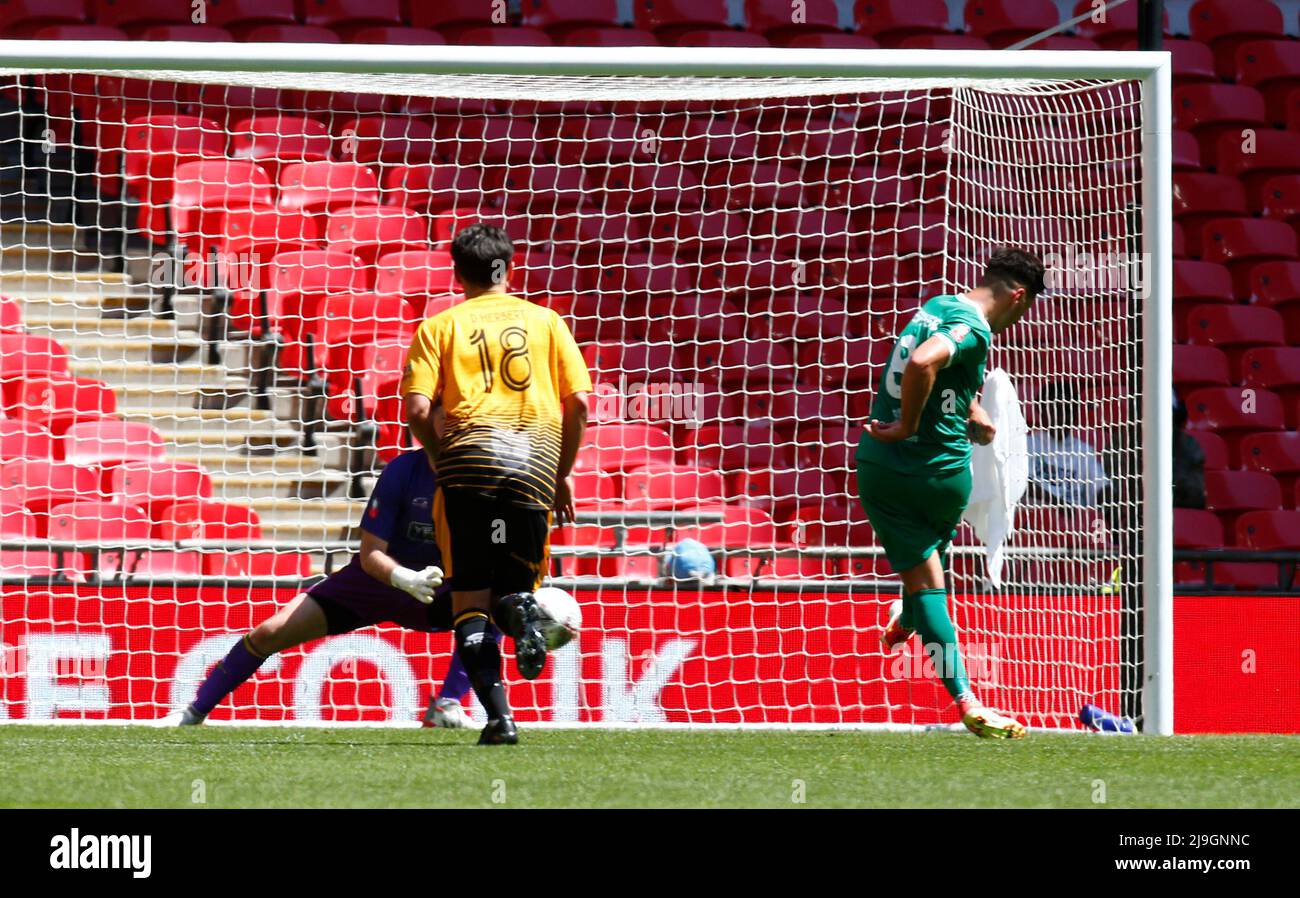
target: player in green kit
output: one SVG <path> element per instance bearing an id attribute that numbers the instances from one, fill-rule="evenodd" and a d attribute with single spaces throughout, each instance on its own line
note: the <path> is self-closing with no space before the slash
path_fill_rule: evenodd
<path id="1" fill-rule="evenodd" d="M 902 600 L 895 603 L 881 642 L 887 654 L 917 632 L 960 711 L 964 725 L 980 737 L 1022 738 L 1026 729 L 1017 721 L 981 705 L 970 686 L 947 605 L 943 555 L 954 535 L 971 492 L 971 440 L 985 445 L 993 439 L 994 427 L 977 400 L 993 335 L 1019 321 L 1044 287 L 1044 266 L 1038 258 L 1020 249 L 1002 248 L 991 254 L 977 287 L 966 294 L 937 296 L 925 303 L 899 335 L 871 408 L 871 418 L 856 452 L 859 498 L 892 566 L 902 580 Z"/>

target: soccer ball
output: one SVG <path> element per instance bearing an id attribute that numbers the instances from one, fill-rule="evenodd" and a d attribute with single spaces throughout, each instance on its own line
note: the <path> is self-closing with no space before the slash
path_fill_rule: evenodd
<path id="1" fill-rule="evenodd" d="M 548 650 L 555 650 L 567 644 L 578 635 L 582 622 L 581 608 L 571 594 L 562 589 L 554 587 L 542 587 L 534 592 L 534 598 L 542 613 L 541 627 L 547 643 Z"/>

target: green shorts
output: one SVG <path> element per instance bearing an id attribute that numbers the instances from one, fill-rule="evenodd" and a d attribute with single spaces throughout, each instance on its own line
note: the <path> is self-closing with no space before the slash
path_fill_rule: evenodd
<path id="1" fill-rule="evenodd" d="M 944 551 L 953 538 L 970 495 L 972 483 L 969 466 L 956 472 L 934 476 L 908 475 L 859 459 L 857 473 L 860 501 L 894 571 L 901 572 L 922 563 L 935 551 Z"/>

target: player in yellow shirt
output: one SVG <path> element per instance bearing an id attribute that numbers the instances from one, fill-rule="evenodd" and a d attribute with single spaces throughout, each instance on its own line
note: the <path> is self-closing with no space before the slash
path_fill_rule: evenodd
<path id="1" fill-rule="evenodd" d="M 489 631 L 493 620 L 514 641 L 519 672 L 530 680 L 541 674 L 547 647 L 538 626 L 540 613 L 531 593 L 539 586 L 547 563 L 551 511 L 572 518 L 573 502 L 569 477 L 586 426 L 586 395 L 592 388 L 589 372 L 568 326 L 556 312 L 508 293 L 514 246 L 504 230 L 479 223 L 457 232 L 450 247 L 456 276 L 466 299 L 422 323 L 412 341 L 401 389 L 412 433 L 437 462 L 438 486 L 433 498 L 433 520 L 446 575 L 451 582 L 457 648 L 488 719 L 479 744 L 514 744 L 518 738 L 501 679 L 499 650 Z"/>

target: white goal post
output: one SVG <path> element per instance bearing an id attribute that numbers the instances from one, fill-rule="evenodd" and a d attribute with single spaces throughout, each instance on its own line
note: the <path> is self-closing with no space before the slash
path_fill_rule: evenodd
<path id="1" fill-rule="evenodd" d="M 574 652 L 555 661 L 574 677 L 515 703 L 546 723 L 922 726 L 944 717 L 932 694 L 861 698 L 850 714 L 827 709 L 855 692 L 855 672 L 843 643 L 828 649 L 813 637 L 785 649 L 784 632 L 816 633 L 825 597 L 895 580 L 875 565 L 880 554 L 854 542 L 801 543 L 806 524 L 828 533 L 857 498 L 807 490 L 800 478 L 811 468 L 833 489 L 853 488 L 843 465 L 807 460 L 815 437 L 789 435 L 810 407 L 821 409 L 821 429 L 856 438 L 854 398 L 875 390 L 845 371 L 854 355 L 831 361 L 832 346 L 853 338 L 877 366 L 877 350 L 905 321 L 916 300 L 969 288 L 973 273 L 994 244 L 1019 241 L 1044 255 L 1058 255 L 1056 291 L 1070 309 L 1042 319 L 989 360 L 1028 386 L 1028 410 L 1047 383 L 1067 378 L 1094 390 L 1073 393 L 1080 426 L 1106 431 L 1105 441 L 1136 464 L 1141 474 L 1113 500 L 1105 549 L 1075 551 L 1090 534 L 1061 533 L 1085 518 L 1054 512 L 1020 525 L 1053 531 L 1041 544 L 1011 547 L 1010 556 L 1029 559 L 1018 588 L 991 589 L 983 579 L 983 554 L 970 544 L 954 549 L 961 636 L 1002 645 L 1011 686 L 988 688 L 1008 710 L 1032 716 L 1032 726 L 1070 728 L 1074 703 L 1104 692 L 1114 703 L 1141 692 L 1140 715 L 1145 733 L 1173 733 L 1173 517 L 1172 516 L 1171 68 L 1167 52 L 1104 52 L 752 49 L 747 48 L 516 48 L 0 41 L 0 78 L 15 78 L 34 103 L 18 101 L 5 112 L 19 122 L 46 121 L 60 114 L 41 99 L 51 75 L 119 76 L 181 86 L 264 88 L 283 92 L 370 94 L 442 102 L 416 115 L 443 116 L 457 125 L 431 142 L 461 141 L 459 101 L 498 103 L 505 118 L 514 106 L 555 105 L 545 138 L 557 151 L 546 168 L 546 187 L 498 183 L 499 212 L 518 210 L 516 244 L 534 243 L 549 255 L 562 244 L 579 269 L 578 279 L 606 295 L 636 290 L 643 311 L 613 313 L 622 320 L 613 340 L 599 304 L 564 309 L 575 323 L 593 315 L 579 340 L 593 346 L 618 343 L 624 335 L 652 341 L 656 318 L 679 365 L 684 349 L 704 372 L 706 351 L 716 344 L 724 356 L 697 380 L 719 386 L 726 411 L 697 420 L 726 454 L 728 427 L 749 426 L 760 416 L 771 416 L 767 449 L 789 452 L 748 465 L 763 477 L 717 464 L 709 444 L 667 427 L 669 457 L 689 451 L 699 469 L 716 466 L 717 489 L 701 476 L 679 471 L 673 489 L 698 490 L 694 503 L 647 505 L 623 495 L 585 513 L 600 525 L 618 529 L 618 544 L 556 544 L 556 556 L 591 559 L 598 571 L 558 572 L 558 581 L 595 594 L 607 624 L 606 646 L 588 661 Z M 696 531 L 717 520 L 724 499 L 762 509 L 763 524 L 782 538 L 737 546 L 732 535 L 719 554 L 719 583 L 747 607 L 743 623 L 710 624 L 711 605 L 665 610 L 662 596 L 634 593 L 637 576 L 610 572 L 600 566 L 609 553 L 633 554 L 629 533 L 652 530 L 662 513 L 673 527 L 673 510 L 698 508 Z M 131 286 L 130 263 L 124 276 L 101 275 L 98 260 L 111 249 L 101 228 L 93 249 L 69 244 L 75 259 L 70 273 L 52 263 L 38 274 L 68 281 L 70 299 L 43 282 L 32 287 L 35 234 L 61 227 L 52 211 L 5 214 L 6 241 L 26 261 L 11 269 L 3 291 L 29 310 L 55 295 L 69 314 L 35 330 L 42 314 L 28 314 L 27 332 L 58 335 L 54 322 L 69 319 L 69 340 L 92 353 L 71 371 L 94 377 L 112 317 L 91 319 L 87 296 Z M 668 123 L 679 166 L 696 165 L 689 187 L 751 226 L 717 234 L 716 254 L 694 233 L 688 242 L 671 222 L 709 211 L 675 200 L 649 162 L 620 191 L 592 185 L 612 167 L 573 148 L 591 138 L 587 123 L 652 118 Z M 372 682 L 376 669 L 391 679 L 384 701 L 395 719 L 410 712 L 422 675 L 393 674 L 385 665 L 396 644 L 359 633 L 340 638 L 337 658 L 356 651 Z M 120 715 L 93 702 L 80 714 L 52 675 L 20 696 L 0 694 L 0 718 L 23 705 L 23 719 L 112 719 Z M 184 326 L 191 313 L 206 365 L 231 365 L 230 306 L 184 305 L 178 295 L 174 314 Z M 17 592 L 4 588 L 9 624 L 23 628 L 9 638 L 6 653 L 25 635 L 66 633 L 78 621 L 94 630 L 94 621 L 61 619 L 58 600 L 39 603 L 29 616 Z M 308 556 L 314 575 L 352 544 L 324 526 L 269 543 Z M 126 720 L 154 714 L 155 705 L 175 705 L 182 682 L 193 682 L 194 669 L 127 698 Z M 213 553 L 237 540 L 160 543 L 156 527 L 148 536 L 113 538 L 125 558 L 126 550 Z M 64 554 L 94 550 L 68 536 L 62 542 L 52 523 L 16 542 L 6 534 L 7 550 L 19 544 Z M 326 432 L 342 407 L 303 400 L 297 422 L 310 439 Z M 615 217 L 634 226 L 648 250 L 614 256 L 604 225 Z M 216 413 L 175 418 L 191 420 L 212 468 L 211 446 L 235 426 Z M 205 567 L 198 577 L 154 577 L 140 589 L 202 590 L 223 581 Z M 330 674 L 328 657 L 302 664 L 294 695 L 321 693 Z M 274 371 L 258 381 L 258 371 L 275 367 L 277 357 L 242 355 L 254 393 L 281 387 Z M 821 366 L 828 374 L 819 382 L 835 403 L 823 405 L 805 386 L 813 381 L 786 376 L 781 365 Z M 168 665 L 211 663 L 227 631 L 204 617 L 204 650 Z M 792 281 L 767 283 L 759 300 L 746 272 L 791 264 L 798 272 Z M 188 109 L 222 123 L 224 138 L 235 116 L 220 115 L 221 94 L 187 94 L 196 98 Z M 321 720 L 320 711 L 256 706 L 246 720 Z M 99 203 L 49 186 L 58 182 L 55 163 L 39 174 L 51 210 L 59 200 Z M 695 650 L 697 683 L 677 682 L 663 664 L 677 650 L 676 671 Z M 691 317 L 713 315 L 722 323 L 705 337 L 672 326 Z M 781 173 L 805 176 L 817 191 L 783 199 Z M 618 468 L 619 490 L 636 482 L 651 493 L 668 481 Z M 20 170 L 18 192 L 29 200 L 37 189 L 28 155 L 10 167 Z M 1014 597 L 1039 585 L 1061 598 L 1017 609 Z M 780 573 L 758 564 L 729 565 L 730 556 L 769 556 L 788 560 Z M 734 112 L 750 131 L 715 130 L 709 116 Z M 646 699 L 638 690 L 660 674 L 672 697 Z M 359 490 L 372 481 L 348 461 L 343 490 Z M 102 377 L 131 419 L 130 386 Z M 552 188 L 560 198 L 540 209 L 524 202 L 532 191 Z M 811 340 L 812 350 L 781 349 L 762 358 L 742 352 Z M 126 248 L 147 226 L 117 221 Z M 719 284 L 707 291 L 681 279 L 717 273 Z M 878 627 L 875 610 L 835 625 Z M 149 678 L 131 658 L 111 676 Z M 910 125 L 945 127 L 942 147 Z M 589 668 L 605 671 L 599 688 L 578 683 Z M 45 639 L 45 651 L 99 651 Z M 798 613 L 766 615 L 770 595 Z M 227 490 L 216 497 L 233 505 L 256 497 Z M 690 621 L 690 639 L 672 639 L 675 621 Z M 770 321 L 784 313 L 798 321 L 786 334 Z M 266 308 L 252 307 L 253 328 L 270 324 Z M 157 406 L 157 386 L 144 390 L 141 408 Z M 675 593 L 679 586 L 660 578 L 645 588 Z M 789 406 L 784 418 L 765 402 L 775 395 Z M 1141 591 L 1104 607 L 1095 597 Z M 85 147 L 78 129 L 65 149 L 73 155 Z M 486 162 L 457 160 L 456 171 L 477 170 Z M 1095 571 L 1114 568 L 1115 593 Z M 513 132 L 508 125 L 496 137 L 510 150 Z M 1053 552 L 1064 552 L 1072 566 L 1056 567 Z M 1098 285 L 1096 279 L 1122 274 L 1123 283 Z M 75 240 L 83 240 L 86 221 L 74 220 Z M 693 265 L 671 257 L 674 250 L 692 253 Z M 90 211 L 90 231 L 100 224 L 99 206 Z M 464 132 L 464 139 L 488 143 L 482 132 Z M 1105 638 L 1111 645 L 1095 653 L 1090 641 Z M 826 565 L 808 575 L 802 559 Z M 1040 142 L 1032 130 L 1042 125 L 1052 132 Z M 706 308 L 703 293 L 726 297 Z M 1097 341 L 1078 338 L 1096 324 Z M 1016 646 L 1039 657 L 1015 659 Z M 1124 655 L 1123 639 L 1141 648 Z M 852 559 L 873 559 L 855 572 Z M 673 272 L 659 280 L 653 273 L 667 267 Z"/>

